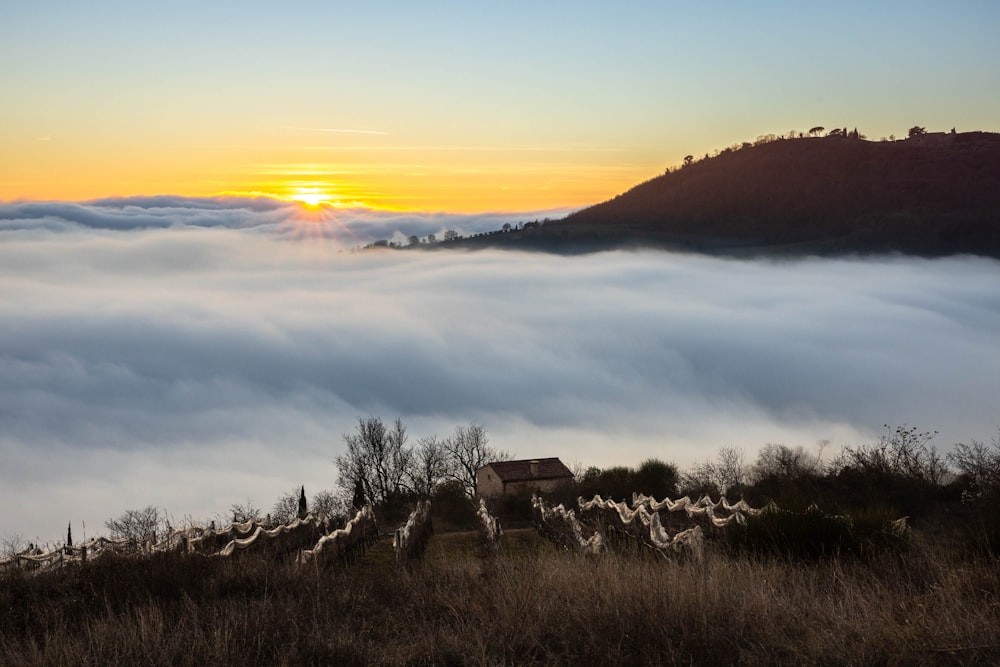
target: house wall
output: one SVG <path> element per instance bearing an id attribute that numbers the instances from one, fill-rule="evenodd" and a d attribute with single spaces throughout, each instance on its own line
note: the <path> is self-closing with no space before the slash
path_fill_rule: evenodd
<path id="1" fill-rule="evenodd" d="M 506 495 L 522 494 L 529 495 L 534 492 L 547 493 L 552 492 L 567 481 L 566 479 L 549 479 L 545 480 L 528 480 L 508 483 L 506 486 Z"/>
<path id="2" fill-rule="evenodd" d="M 490 466 L 485 466 L 476 471 L 477 483 L 477 493 L 483 497 L 498 497 L 503 495 L 503 485 L 498 476 Z"/>

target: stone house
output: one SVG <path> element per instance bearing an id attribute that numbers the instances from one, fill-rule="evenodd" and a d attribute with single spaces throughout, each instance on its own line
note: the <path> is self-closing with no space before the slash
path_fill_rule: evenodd
<path id="1" fill-rule="evenodd" d="M 506 495 L 527 494 L 534 492 L 551 492 L 560 485 L 573 479 L 573 473 L 557 458 L 491 462 L 476 470 L 477 490 L 479 496 L 486 498 L 493 498 Z"/>

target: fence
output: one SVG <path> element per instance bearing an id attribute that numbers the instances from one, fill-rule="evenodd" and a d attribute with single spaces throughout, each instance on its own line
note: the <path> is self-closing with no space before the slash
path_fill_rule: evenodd
<path id="1" fill-rule="evenodd" d="M 535 526 L 541 535 L 556 544 L 568 550 L 595 555 L 604 551 L 605 547 L 603 537 L 600 532 L 596 532 L 588 538 L 583 538 L 583 529 L 572 510 L 566 510 L 562 504 L 550 508 L 538 494 L 532 496 L 532 509 Z"/>
<path id="2" fill-rule="evenodd" d="M 363 553 L 378 538 L 378 531 L 372 506 L 366 504 L 343 528 L 339 528 L 319 538 L 312 549 L 299 551 L 297 562 L 301 565 L 311 563 L 321 568 L 328 567 L 333 561 L 352 559 Z"/>
<path id="3" fill-rule="evenodd" d="M 658 501 L 651 497 L 640 494 L 633 494 L 632 504 L 603 499 L 599 494 L 590 500 L 577 499 L 581 513 L 598 513 L 606 519 L 610 516 L 611 524 L 607 525 L 599 518 L 598 523 L 623 535 L 629 535 L 666 556 L 685 555 L 700 559 L 704 552 L 704 532 L 700 523 L 718 529 L 723 529 L 734 523 L 745 524 L 745 515 L 757 515 L 761 511 L 751 507 L 742 500 L 732 504 L 724 497 L 715 503 L 707 495 L 695 502 L 686 496 L 677 500 L 665 499 Z M 660 511 L 671 513 L 683 513 L 688 522 L 695 521 L 697 525 L 670 533 L 663 524 Z"/>
<path id="4" fill-rule="evenodd" d="M 480 498 L 479 507 L 477 511 L 477 516 L 480 523 L 480 531 L 487 548 L 493 553 L 498 553 L 500 549 L 503 532 L 498 518 L 490 514 L 484 499 Z"/>
<path id="5" fill-rule="evenodd" d="M 248 551 L 265 553 L 272 556 L 281 556 L 311 545 L 337 532 L 336 527 L 343 520 L 323 515 L 310 515 L 303 519 L 297 519 L 289 524 L 270 528 L 258 522 L 235 523 L 224 529 L 195 527 L 171 530 L 159 542 L 155 539 L 143 540 L 128 537 L 116 539 L 98 537 L 78 546 L 66 546 L 44 552 L 40 549 L 33 548 L 0 561 L 0 572 L 15 568 L 35 571 L 77 563 L 84 563 L 111 553 L 127 556 L 146 556 L 156 553 L 196 553 L 220 557 L 228 557 Z M 369 506 L 359 512 L 361 526 L 354 532 L 370 542 L 371 532 L 377 533 L 374 524 L 374 516 Z M 348 548 L 355 546 L 356 540 L 346 540 Z"/>
<path id="6" fill-rule="evenodd" d="M 433 528 L 430 516 L 430 510 L 431 504 L 429 500 L 419 501 L 404 526 L 396 530 L 393 541 L 393 546 L 397 564 L 402 565 L 412 560 L 420 559 L 433 532 Z"/>

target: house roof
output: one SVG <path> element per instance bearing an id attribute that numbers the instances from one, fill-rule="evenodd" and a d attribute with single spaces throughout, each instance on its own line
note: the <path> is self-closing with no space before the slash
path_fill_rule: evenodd
<path id="1" fill-rule="evenodd" d="M 495 472 L 502 482 L 507 483 L 511 482 L 546 479 L 571 478 L 573 474 L 559 459 L 555 458 L 547 458 L 493 462 L 486 464 Z M 537 475 L 531 475 L 531 465 L 532 461 L 537 461 L 538 465 Z"/>

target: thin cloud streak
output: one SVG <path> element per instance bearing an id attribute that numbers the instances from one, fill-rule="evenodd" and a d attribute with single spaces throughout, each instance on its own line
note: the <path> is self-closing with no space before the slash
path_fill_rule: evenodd
<path id="1" fill-rule="evenodd" d="M 1000 367 L 995 348 L 1000 325 L 1000 261 L 966 258 L 744 262 L 658 252 L 613 252 L 577 257 L 495 252 L 338 252 L 361 239 L 453 226 L 467 232 L 502 223 L 503 216 L 448 216 L 334 210 L 308 221 L 297 206 L 268 199 L 150 197 L 87 203 L 0 204 L 0 457 L 0 503 L 15 510 L 0 516 L 0 534 L 54 537 L 71 521 L 85 521 L 93 533 L 110 515 L 152 503 L 176 515 L 205 518 L 249 497 L 266 508 L 286 489 L 305 483 L 308 492 L 334 486 L 333 459 L 358 415 L 401 416 L 415 438 L 473 421 L 487 425 L 493 443 L 520 456 L 556 456 L 590 465 L 633 464 L 652 455 L 686 466 L 728 445 L 753 450 L 768 442 L 810 446 L 820 439 L 839 445 L 874 441 L 885 422 L 939 430 L 938 447 L 992 437 L 996 430 Z"/>
<path id="2" fill-rule="evenodd" d="M 332 133 L 352 134 L 373 135 L 388 135 L 388 133 L 383 131 L 360 129 L 330 128 L 299 127 L 297 126 L 285 126 L 285 129 L 289 129 L 306 131 Z"/>

